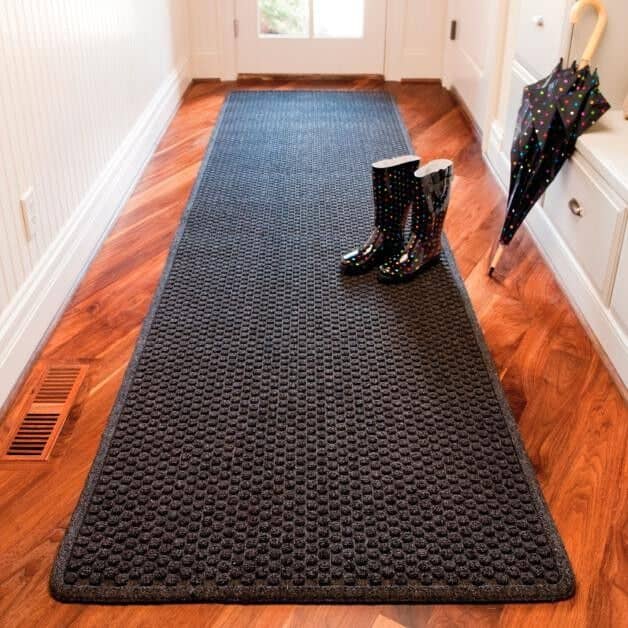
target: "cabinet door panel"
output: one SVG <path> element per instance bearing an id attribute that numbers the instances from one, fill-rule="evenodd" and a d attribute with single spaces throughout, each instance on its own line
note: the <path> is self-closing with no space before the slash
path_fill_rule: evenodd
<path id="1" fill-rule="evenodd" d="M 558 61 L 561 55 L 563 29 L 567 20 L 566 10 L 568 4 L 563 0 L 554 0 L 550 3 L 545 0 L 522 0 L 517 33 L 517 42 L 516 57 L 522 65 L 528 69 L 537 79 L 548 74 Z"/>
<path id="2" fill-rule="evenodd" d="M 605 303 L 609 303 L 614 271 L 623 234 L 625 207 L 621 201 L 589 166 L 577 154 L 563 168 L 549 188 L 545 196 L 544 208 L 548 217 L 571 250 L 579 264 L 587 274 Z"/>
<path id="3" fill-rule="evenodd" d="M 626 229 L 617 273 L 614 285 L 611 302 L 611 308 L 615 317 L 622 327 L 625 332 L 628 333 L 628 229 Z"/>

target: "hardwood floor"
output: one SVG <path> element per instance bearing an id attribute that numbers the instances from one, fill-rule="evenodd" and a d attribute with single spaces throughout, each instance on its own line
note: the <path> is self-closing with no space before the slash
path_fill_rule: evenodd
<path id="1" fill-rule="evenodd" d="M 504 198 L 482 158 L 479 144 L 460 109 L 446 91 L 434 84 L 385 84 L 372 80 L 322 82 L 242 81 L 237 87 L 288 89 L 298 88 L 387 89 L 396 96 L 416 149 L 425 161 L 439 156 L 454 159 L 457 174 L 446 230 L 547 500 L 574 566 L 578 590 L 573 600 L 552 604 L 525 605 L 265 606 L 185 605 L 114 607 L 58 604 L 47 593 L 51 565 L 83 484 L 163 266 L 172 239 L 224 97 L 234 84 L 200 83 L 192 86 L 134 193 L 48 341 L 16 401 L 0 428 L 0 438 L 6 438 L 31 382 L 49 361 L 81 361 L 90 364 L 86 384 L 49 463 L 0 464 L 0 625 L 5 626 L 329 626 L 374 627 L 413 626 L 620 626 L 628 616 L 628 571 L 626 545 L 626 449 L 628 425 L 627 407 L 596 351 L 527 234 L 522 230 L 506 253 L 494 281 L 485 275 L 490 251 L 503 221 Z"/>

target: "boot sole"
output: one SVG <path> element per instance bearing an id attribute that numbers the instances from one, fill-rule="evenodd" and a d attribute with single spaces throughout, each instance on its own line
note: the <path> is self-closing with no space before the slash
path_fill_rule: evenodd
<path id="1" fill-rule="evenodd" d="M 357 276 L 361 275 L 366 274 L 374 269 L 378 264 L 374 264 L 368 267 L 355 268 L 353 267 L 343 267 L 341 266 L 339 270 L 342 275 L 349 276 Z"/>
<path id="2" fill-rule="evenodd" d="M 388 284 L 393 284 L 408 283 L 418 276 L 423 270 L 437 263 L 440 258 L 440 252 L 424 263 L 411 275 L 399 276 L 390 276 L 384 275 L 380 272 L 378 272 L 378 279 L 381 283 Z"/>

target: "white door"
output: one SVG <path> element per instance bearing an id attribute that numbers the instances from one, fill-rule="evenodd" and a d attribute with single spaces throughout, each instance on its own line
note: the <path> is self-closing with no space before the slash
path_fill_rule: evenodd
<path id="1" fill-rule="evenodd" d="M 236 0 L 237 38 L 237 67 L 240 74 L 384 74 L 384 63 L 386 20 L 386 0 Z"/>
<path id="2" fill-rule="evenodd" d="M 504 7 L 509 3 L 502 3 L 497 0 L 448 0 L 448 16 L 449 20 L 445 53 L 444 83 L 447 87 L 454 88 L 468 109 L 480 131 L 485 131 L 493 94 L 493 80 L 498 73 L 500 52 L 498 48 L 499 32 L 503 25 Z"/>

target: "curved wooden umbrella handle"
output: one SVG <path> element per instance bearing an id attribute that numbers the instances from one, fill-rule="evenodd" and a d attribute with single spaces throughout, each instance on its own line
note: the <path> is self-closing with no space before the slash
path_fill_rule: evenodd
<path id="1" fill-rule="evenodd" d="M 593 7 L 597 14 L 597 21 L 593 32 L 588 41 L 579 63 L 579 67 L 584 67 L 590 64 L 592 58 L 599 44 L 608 20 L 606 8 L 601 0 L 578 0 L 573 6 L 570 13 L 570 20 L 571 24 L 576 24 L 579 20 L 583 10 L 588 5 Z"/>

